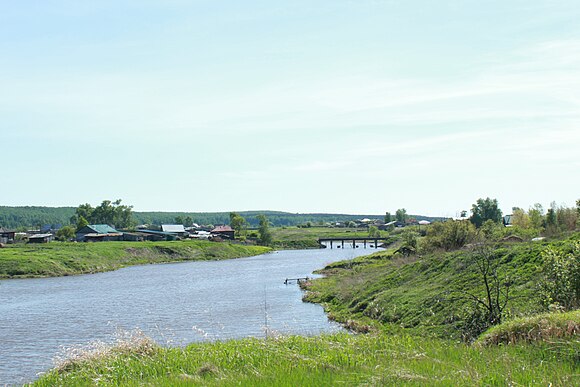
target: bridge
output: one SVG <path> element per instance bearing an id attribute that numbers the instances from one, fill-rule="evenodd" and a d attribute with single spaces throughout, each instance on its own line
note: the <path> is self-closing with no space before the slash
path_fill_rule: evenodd
<path id="1" fill-rule="evenodd" d="M 343 238 L 319 238 L 318 241 L 319 244 L 327 247 L 323 242 L 329 242 L 330 247 L 332 250 L 334 242 L 337 242 L 337 248 L 344 248 L 345 242 L 352 245 L 353 249 L 358 247 L 357 242 L 362 242 L 365 249 L 367 246 L 367 242 L 371 248 L 379 248 L 379 241 L 384 242 L 388 238 L 366 237 L 345 237 Z"/>

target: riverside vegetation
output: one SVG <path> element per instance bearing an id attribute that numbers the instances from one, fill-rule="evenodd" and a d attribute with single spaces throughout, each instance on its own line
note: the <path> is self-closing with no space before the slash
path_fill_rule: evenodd
<path id="1" fill-rule="evenodd" d="M 109 385 L 334 385 L 580 385 L 580 233 L 575 232 L 577 211 L 553 207 L 539 224 L 521 210 L 514 228 L 505 228 L 496 223 L 502 212 L 486 210 L 497 206 L 497 202 L 489 199 L 479 201 L 472 212 L 480 217 L 477 222 L 447 222 L 431 226 L 395 232 L 390 236 L 395 243 L 389 250 L 331 265 L 319 271 L 327 276 L 304 284 L 305 300 L 322 304 L 331 318 L 341 322 L 353 331 L 366 334 L 339 334 L 314 337 L 279 337 L 269 332 L 264 340 L 255 338 L 222 342 L 192 344 L 184 348 L 164 348 L 138 334 L 113 344 L 80 351 L 34 383 L 39 386 L 100 384 Z M 533 241 L 541 232 L 550 239 Z"/>
<path id="2" fill-rule="evenodd" d="M 544 262 L 551 256 L 566 257 L 578 260 L 579 233 L 568 234 L 547 241 L 517 243 L 495 242 L 493 254 L 503 278 L 512 278 L 510 306 L 503 311 L 503 323 L 486 330 L 484 313 L 466 293 L 485 294 L 480 275 L 469 269 L 473 251 L 468 248 L 432 250 L 427 253 L 409 254 L 401 247 L 410 240 L 405 231 L 399 243 L 390 249 L 350 261 L 335 263 L 322 270 L 327 276 L 306 284 L 306 300 L 323 304 L 330 316 L 354 330 L 365 334 L 338 334 L 313 337 L 278 337 L 272 332 L 264 339 L 257 338 L 192 344 L 184 348 L 163 348 L 138 334 L 100 350 L 89 349 L 65 361 L 33 384 L 40 386 L 59 385 L 245 385 L 339 385 L 578 385 L 580 381 L 580 311 L 546 313 L 564 294 L 542 287 L 542 280 L 548 280 L 551 272 Z M 426 234 L 416 245 L 425 249 Z"/>
<path id="3" fill-rule="evenodd" d="M 37 245 L 23 244 L 8 245 L 0 250 L 0 278 L 17 278 L 46 277 L 93 273 L 115 270 L 127 266 L 156 263 L 164 263 L 197 260 L 212 260 L 238 258 L 262 254 L 272 250 L 268 247 L 223 243 L 217 243 L 206 241 L 180 241 L 176 242 L 120 242 L 74 243 L 55 242 L 48 244 Z"/>

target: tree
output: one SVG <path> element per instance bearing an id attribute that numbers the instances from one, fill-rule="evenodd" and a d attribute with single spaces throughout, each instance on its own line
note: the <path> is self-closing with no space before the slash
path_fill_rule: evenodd
<path id="1" fill-rule="evenodd" d="M 575 208 L 568 208 L 562 206 L 557 209 L 556 214 L 557 221 L 560 229 L 562 230 L 575 231 L 578 219 L 578 214 Z"/>
<path id="2" fill-rule="evenodd" d="M 257 216 L 257 218 L 259 222 L 259 243 L 266 246 L 271 244 L 272 240 L 272 236 L 269 227 L 269 222 L 266 216 L 262 214 L 261 214 Z"/>
<path id="3" fill-rule="evenodd" d="M 71 226 L 67 226 L 60 228 L 56 233 L 56 239 L 62 241 L 67 241 L 75 238 L 75 227 Z"/>
<path id="4" fill-rule="evenodd" d="M 77 221 L 76 224 L 76 230 L 77 232 L 81 230 L 81 229 L 85 227 L 90 223 L 82 216 L 80 216 Z"/>
<path id="5" fill-rule="evenodd" d="M 396 211 L 396 215 L 395 216 L 397 221 L 402 223 L 406 223 L 408 217 L 406 209 L 402 208 Z"/>
<path id="6" fill-rule="evenodd" d="M 525 229 L 529 228 L 533 225 L 529 216 L 523 209 L 517 207 L 512 209 L 512 225 L 518 227 Z"/>
<path id="7" fill-rule="evenodd" d="M 90 219 L 91 219 L 94 209 L 92 207 L 89 203 L 85 203 L 78 206 L 75 211 L 75 215 L 72 216 L 70 220 L 72 224 L 78 224 L 80 218 L 84 218 L 85 220 Z"/>
<path id="8" fill-rule="evenodd" d="M 406 229 L 404 233 L 402 234 L 402 238 L 403 242 L 401 246 L 396 252 L 401 254 L 405 256 L 408 256 L 416 253 L 417 249 L 418 242 L 418 238 L 419 234 L 417 232 Z"/>
<path id="9" fill-rule="evenodd" d="M 448 251 L 460 248 L 472 241 L 476 234 L 474 225 L 467 221 L 459 221 L 449 220 L 445 222 L 436 222 L 431 225 L 427 231 L 426 241 L 432 246 L 436 248 L 442 248 Z"/>
<path id="10" fill-rule="evenodd" d="M 494 325 L 501 324 L 511 297 L 510 292 L 511 282 L 508 276 L 501 272 L 500 258 L 487 242 L 481 242 L 476 244 L 470 255 L 468 255 L 467 266 L 475 266 L 475 272 L 483 287 L 483 295 L 475 290 L 463 290 L 463 297 L 473 301 L 472 321 L 468 321 L 468 326 L 470 326 L 469 338 L 475 337 L 488 328 Z"/>
<path id="11" fill-rule="evenodd" d="M 502 222 L 502 213 L 499 207 L 497 199 L 492 199 L 488 198 L 484 199 L 478 199 L 476 203 L 472 205 L 472 210 L 471 208 L 472 215 L 469 220 L 478 228 L 481 227 L 486 220 L 491 220 L 498 223 Z"/>
<path id="12" fill-rule="evenodd" d="M 369 228 L 368 232 L 368 236 L 372 238 L 373 237 L 380 237 L 380 232 L 378 228 L 376 226 L 372 225 Z"/>
<path id="13" fill-rule="evenodd" d="M 530 207 L 528 211 L 528 215 L 530 219 L 531 226 L 536 229 L 540 230 L 542 228 L 544 220 L 544 211 L 543 207 L 540 203 L 536 203 L 533 207 Z"/>
<path id="14" fill-rule="evenodd" d="M 570 310 L 580 307 L 580 241 L 574 241 L 559 248 L 553 247 L 546 248 L 541 254 L 543 262 L 542 271 L 542 278 L 540 282 L 540 292 L 546 306 L 559 308 Z"/>
<path id="15" fill-rule="evenodd" d="M 240 215 L 239 214 L 234 212 L 230 212 L 230 225 L 234 230 L 238 237 L 245 237 L 248 223 L 245 218 Z"/>
<path id="16" fill-rule="evenodd" d="M 385 214 L 384 221 L 386 223 L 388 223 L 392 221 L 393 219 L 393 217 L 390 212 L 386 212 Z"/>
<path id="17" fill-rule="evenodd" d="M 132 227 L 136 224 L 133 219 L 132 206 L 121 205 L 121 198 L 113 202 L 109 200 L 105 200 L 97 207 L 93 209 L 90 204 L 81 204 L 75 211 L 75 216 L 71 217 L 71 222 L 76 223 L 78 227 L 81 218 L 84 218 L 87 224 L 108 224 L 120 228 L 128 228 Z"/>

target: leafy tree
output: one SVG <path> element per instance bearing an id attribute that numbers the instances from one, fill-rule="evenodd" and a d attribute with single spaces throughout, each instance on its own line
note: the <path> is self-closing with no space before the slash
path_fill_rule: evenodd
<path id="1" fill-rule="evenodd" d="M 472 205 L 472 210 L 471 208 L 472 215 L 469 220 L 478 228 L 481 227 L 486 220 L 491 220 L 498 223 L 502 222 L 502 213 L 499 208 L 497 199 L 493 199 L 492 201 L 489 197 L 485 199 L 479 198 L 476 203 Z"/>
<path id="2" fill-rule="evenodd" d="M 372 225 L 369 228 L 368 232 L 368 236 L 370 237 L 374 237 L 379 238 L 380 236 L 380 232 L 378 228 L 376 226 Z"/>
<path id="3" fill-rule="evenodd" d="M 132 227 L 136 224 L 133 219 L 132 206 L 121 205 L 121 198 L 113 202 L 109 200 L 105 200 L 97 207 L 93 209 L 90 204 L 83 204 L 76 208 L 75 215 L 71 220 L 78 225 L 81 218 L 83 218 L 90 224 L 108 224 L 120 228 L 128 228 Z"/>
<path id="4" fill-rule="evenodd" d="M 193 220 L 191 216 L 186 216 L 184 220 L 184 221 L 183 225 L 187 227 L 191 227 L 193 224 Z"/>
<path id="5" fill-rule="evenodd" d="M 565 230 L 572 231 L 576 229 L 578 218 L 578 214 L 575 208 L 559 207 L 556 212 L 556 216 L 559 227 L 561 230 Z"/>
<path id="6" fill-rule="evenodd" d="M 65 226 L 61 228 L 56 232 L 56 239 L 60 241 L 67 241 L 75 238 L 75 231 L 76 231 L 75 227 L 71 226 Z"/>
<path id="7" fill-rule="evenodd" d="M 531 226 L 536 229 L 540 230 L 542 228 L 544 220 L 544 211 L 543 207 L 540 203 L 536 203 L 535 205 L 528 210 L 528 215 L 530 219 Z"/>
<path id="8" fill-rule="evenodd" d="M 531 220 L 529 216 L 523 209 L 519 208 L 515 207 L 517 208 L 513 208 L 512 215 L 512 225 L 518 227 L 525 229 L 531 228 L 532 224 Z"/>
<path id="9" fill-rule="evenodd" d="M 553 247 L 549 247 L 541 253 L 543 261 L 542 274 L 542 279 L 540 283 L 540 289 L 545 306 L 560 308 L 567 310 L 574 309 L 580 307 L 580 241 L 575 241 L 558 249 Z"/>
<path id="10" fill-rule="evenodd" d="M 81 217 L 85 219 L 85 220 L 90 219 L 91 219 L 94 209 L 92 207 L 89 203 L 85 203 L 78 206 L 75 211 L 75 215 L 71 216 L 70 222 L 73 224 L 78 224 L 78 222 Z"/>
<path id="11" fill-rule="evenodd" d="M 76 224 L 76 230 L 77 232 L 81 230 L 81 229 L 85 227 L 90 223 L 82 216 L 80 216 L 77 221 Z"/>
<path id="12" fill-rule="evenodd" d="M 445 222 L 438 222 L 434 223 L 428 228 L 426 238 L 428 243 L 433 247 L 438 248 L 442 248 L 448 251 L 460 248 L 473 240 L 476 234 L 475 228 L 471 222 L 465 221 L 459 221 L 449 220 Z"/>
<path id="13" fill-rule="evenodd" d="M 259 222 L 259 230 L 258 228 L 259 236 L 259 243 L 266 246 L 271 244 L 272 240 L 272 236 L 269 227 L 269 222 L 266 216 L 262 214 L 258 214 L 257 218 Z"/>
<path id="14" fill-rule="evenodd" d="M 401 254 L 405 256 L 408 256 L 416 253 L 418 245 L 418 240 L 419 234 L 416 232 L 409 229 L 406 229 L 402 235 L 402 240 L 403 242 L 400 248 L 396 252 Z"/>
<path id="15" fill-rule="evenodd" d="M 390 212 L 386 212 L 385 214 L 384 221 L 386 223 L 388 223 L 392 221 L 393 219 L 393 217 Z"/>
<path id="16" fill-rule="evenodd" d="M 246 235 L 247 227 L 248 223 L 244 217 L 243 217 L 239 214 L 234 212 L 230 212 L 230 225 L 234 230 L 238 237 L 245 237 Z"/>
<path id="17" fill-rule="evenodd" d="M 406 209 L 402 208 L 396 211 L 396 215 L 395 216 L 397 221 L 399 222 L 406 223 L 408 217 Z"/>
<path id="18" fill-rule="evenodd" d="M 174 220 L 175 224 L 180 225 L 184 225 L 184 218 L 181 216 L 176 216 Z"/>

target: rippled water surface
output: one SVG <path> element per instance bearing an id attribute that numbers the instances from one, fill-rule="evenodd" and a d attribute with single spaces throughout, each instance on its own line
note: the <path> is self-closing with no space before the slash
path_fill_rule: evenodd
<path id="1" fill-rule="evenodd" d="M 253 336 L 264 336 L 266 328 L 284 334 L 298 334 L 309 335 L 340 330 L 338 325 L 328 320 L 320 306 L 301 302 L 302 294 L 297 285 L 284 285 L 284 279 L 311 276 L 311 272 L 332 262 L 370 253 L 375 250 L 345 248 L 313 250 L 281 251 L 254 257 L 226 261 L 192 262 L 132 267 L 112 272 L 70 277 L 0 281 L 0 384 L 17 384 L 31 381 L 41 372 L 53 367 L 53 359 L 64 347 L 89 343 L 96 340 L 113 341 L 117 330 L 140 329 L 163 345 L 183 345 L 192 341 L 215 340 Z"/>

